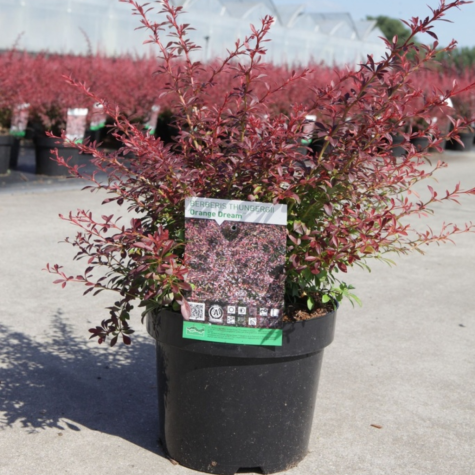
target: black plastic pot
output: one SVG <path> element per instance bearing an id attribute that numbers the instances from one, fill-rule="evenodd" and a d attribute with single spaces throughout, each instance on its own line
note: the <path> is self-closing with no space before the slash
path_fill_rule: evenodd
<path id="1" fill-rule="evenodd" d="M 78 150 L 75 148 L 67 146 L 59 140 L 55 138 L 37 136 L 32 140 L 34 141 L 36 156 L 36 174 L 52 176 L 61 176 L 68 175 L 68 172 L 66 168 L 57 164 L 51 157 L 55 156 L 51 153 L 53 149 L 58 149 L 59 156 L 66 158 L 71 157 L 70 164 L 73 165 L 77 165 L 85 163 L 89 160 L 89 156 L 80 155 Z"/>
<path id="2" fill-rule="evenodd" d="M 323 137 L 321 138 L 317 138 L 313 139 L 310 145 L 310 147 L 314 156 L 319 156 L 324 147 L 326 143 L 326 141 Z M 332 152 L 333 150 L 333 146 L 329 144 L 328 143 L 325 149 L 324 155 L 326 155 Z"/>
<path id="3" fill-rule="evenodd" d="M 156 128 L 155 133 L 155 137 L 160 139 L 166 144 L 175 142 L 174 138 L 178 135 L 179 131 L 175 123 L 176 119 L 171 110 L 166 109 L 158 116 Z"/>
<path id="4" fill-rule="evenodd" d="M 425 137 L 418 137 L 411 139 L 411 143 L 415 146 L 417 152 L 426 151 L 429 145 L 429 138 Z"/>
<path id="5" fill-rule="evenodd" d="M 392 153 L 394 157 L 398 157 L 402 156 L 406 154 L 406 151 L 404 147 L 400 146 L 400 144 L 404 142 L 404 137 L 400 135 L 392 135 L 392 141 L 393 139 L 392 146 Z"/>
<path id="6" fill-rule="evenodd" d="M 10 135 L 0 135 L 0 174 L 6 174 L 10 167 L 10 163 L 11 149 L 13 142 L 13 137 Z"/>
<path id="7" fill-rule="evenodd" d="M 452 141 L 453 146 L 453 150 L 460 151 L 470 151 L 472 148 L 475 136 L 475 133 L 466 132 L 464 133 L 459 133 L 461 142 L 462 140 L 463 146 L 458 142 L 454 141 Z"/>
<path id="8" fill-rule="evenodd" d="M 324 348 L 333 341 L 336 312 L 304 322 L 286 323 L 283 329 L 283 347 L 273 347 L 216 343 L 182 338 L 183 321 L 180 314 L 163 310 L 147 316 L 147 330 L 157 341 L 157 370 L 159 394 L 159 432 L 162 443 L 171 457 L 182 465 L 199 471 L 216 474 L 231 475 L 243 470 L 272 473 L 288 469 L 298 464 L 307 454 L 323 352 Z"/>
<path id="9" fill-rule="evenodd" d="M 13 169 L 17 168 L 18 164 L 20 150 L 21 142 L 20 138 L 16 137 L 13 137 L 13 141 L 11 146 L 10 163 L 10 168 Z"/>
<path id="10" fill-rule="evenodd" d="M 446 149 L 447 143 L 447 141 L 445 139 L 440 142 L 439 146 L 442 150 L 442 151 Z M 435 146 L 429 148 L 429 152 L 434 153 L 435 153 L 439 152 Z"/>
<path id="11" fill-rule="evenodd" d="M 106 138 L 107 129 L 105 127 L 101 127 L 103 128 L 93 130 L 89 129 L 86 131 L 85 138 L 87 140 L 89 140 L 89 142 L 96 142 L 96 144 L 102 144 Z"/>

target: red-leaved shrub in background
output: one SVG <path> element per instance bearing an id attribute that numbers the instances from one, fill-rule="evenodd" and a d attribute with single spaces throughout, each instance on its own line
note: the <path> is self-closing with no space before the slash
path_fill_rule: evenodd
<path id="1" fill-rule="evenodd" d="M 103 323 L 90 331 L 101 342 L 110 337 L 112 346 L 121 335 L 125 344 L 130 342 L 129 312 L 137 299 L 146 310 L 157 307 L 179 308 L 186 319 L 189 315 L 187 275 L 189 271 L 184 253 L 184 199 L 193 196 L 288 204 L 285 297 L 287 308 L 313 308 L 349 296 L 352 287 L 340 280 L 350 265 L 367 266 L 369 258 L 385 259 L 388 253 L 408 253 L 430 243 L 450 241 L 455 234 L 474 231 L 474 224 L 447 224 L 437 231 L 420 231 L 404 220 L 410 215 L 425 216 L 434 204 L 455 199 L 463 194 L 475 194 L 475 188 L 464 190 L 459 186 L 440 195 L 428 185 L 429 199 L 409 200 L 412 187 L 446 166 L 440 162 L 428 170 L 425 156 L 409 142 L 420 133 L 403 127 L 415 119 L 425 119 L 430 145 L 437 147 L 445 137 L 455 137 L 469 122 L 463 118 L 452 120 L 452 131 L 440 131 L 432 116 L 449 117 L 453 112 L 446 100 L 473 89 L 473 85 L 462 88 L 455 85 L 427 88 L 417 79 L 423 68 L 433 60 L 438 44 L 420 47 L 420 54 L 413 55 L 415 34 L 428 33 L 437 39 L 432 30 L 434 21 L 442 19 L 447 10 L 469 3 L 461 0 L 442 1 L 427 19 L 410 19 L 411 35 L 406 42 L 386 41 L 387 53 L 381 60 L 371 56 L 357 69 L 325 70 L 333 81 L 317 84 L 318 74 L 305 68 L 285 76 L 285 70 L 264 64 L 266 36 L 274 20 L 266 16 L 259 27 L 251 27 L 252 34 L 237 43 L 227 58 L 208 67 L 189 58 L 197 47 L 186 38 L 189 26 L 178 23 L 181 7 L 173 8 L 167 0 L 158 3 L 167 19 L 162 22 L 151 21 L 149 13 L 136 0 L 123 0 L 131 4 L 159 51 L 158 72 L 162 89 L 174 99 L 170 105 L 176 119 L 177 137 L 168 145 L 146 133 L 96 93 L 72 78 L 67 81 L 82 91 L 88 101 L 101 102 L 122 137 L 123 146 L 137 157 L 126 164 L 120 160 L 120 151 L 107 153 L 87 144 L 75 145 L 82 151 L 93 155 L 98 170 L 106 171 L 110 178 L 102 183 L 57 156 L 57 162 L 67 167 L 72 175 L 91 181 L 91 190 L 104 190 L 109 196 L 103 203 L 114 202 L 125 207 L 136 216 L 129 222 L 107 213 L 97 218 L 85 209 L 62 217 L 78 227 L 77 235 L 68 241 L 77 248 L 76 258 L 87 260 L 87 268 L 82 276 L 68 276 L 59 265 L 48 265 L 49 271 L 59 276 L 55 283 L 82 282 L 87 286 L 86 293 L 111 289 L 121 296 Z M 306 155 L 300 144 L 305 115 L 317 115 L 316 134 L 323 144 L 316 155 Z M 392 155 L 392 136 L 403 131 L 407 155 L 398 158 Z M 286 100 L 286 91 L 290 91 L 292 102 Z M 454 41 L 445 50 L 456 47 Z"/>
<path id="2" fill-rule="evenodd" d="M 19 52 L 13 49 L 1 55 L 0 56 L 0 133 L 5 134 L 9 131 L 12 114 L 14 107 L 28 102 L 34 90 L 35 86 L 30 75 L 32 69 L 33 57 L 27 54 Z"/>
<path id="3" fill-rule="evenodd" d="M 35 87 L 27 101 L 30 105 L 31 114 L 38 131 L 51 131 L 56 133 L 66 128 L 67 110 L 71 108 L 90 108 L 92 104 L 91 99 L 67 87 L 62 80 L 61 73 L 68 73 L 77 77 L 86 77 L 92 82 L 92 78 L 84 61 L 78 60 L 74 57 L 44 54 L 38 54 L 32 58 L 32 68 L 30 75 Z"/>
<path id="4" fill-rule="evenodd" d="M 163 110 L 170 107 L 166 99 L 157 100 L 162 86 L 153 73 L 157 67 L 156 58 L 138 58 L 127 56 L 116 58 L 107 58 L 100 55 L 79 56 L 42 53 L 34 55 L 13 50 L 0 55 L 0 117 L 7 117 L 0 124 L 6 129 L 13 107 L 26 103 L 30 104 L 30 120 L 38 132 L 52 131 L 58 134 L 66 127 L 67 109 L 72 108 L 88 108 L 91 116 L 92 112 L 93 100 L 65 82 L 62 75 L 70 76 L 88 85 L 108 102 L 110 108 L 119 108 L 130 120 L 140 123 L 145 122 L 153 105 L 160 104 Z"/>
<path id="5" fill-rule="evenodd" d="M 65 128 L 67 108 L 88 107 L 91 121 L 93 101 L 65 82 L 61 76 L 65 75 L 85 84 L 112 109 L 118 108 L 132 123 L 143 124 L 149 119 L 152 106 L 159 106 L 163 117 L 170 117 L 173 104 L 177 102 L 177 97 L 173 94 L 162 95 L 166 80 L 163 75 L 155 74 L 159 65 L 156 58 L 127 56 L 108 58 L 99 54 L 86 56 L 60 55 L 44 53 L 33 55 L 13 50 L 0 55 L 0 119 L 2 127 L 7 130 L 12 109 L 16 106 L 27 103 L 31 105 L 30 118 L 40 132 L 47 130 L 58 133 Z M 314 89 L 325 87 L 345 72 L 346 68 L 332 68 L 320 64 L 311 66 L 306 75 L 306 88 L 298 82 L 290 82 L 285 89 L 279 89 L 268 98 L 266 113 L 272 117 L 282 113 L 289 115 L 295 104 L 302 104 L 307 110 L 315 99 Z M 415 112 L 424 101 L 424 97 L 434 89 L 446 90 L 451 88 L 454 80 L 458 81 L 461 89 L 469 83 L 474 71 L 468 69 L 462 72 L 452 68 L 433 66 L 413 72 L 411 82 L 422 93 L 409 100 Z M 223 74 L 215 77 L 213 87 L 203 91 L 201 102 L 203 106 L 211 107 L 232 88 L 239 87 L 239 78 Z M 254 83 L 254 93 L 260 95 L 264 93 L 266 84 L 276 85 L 281 83 L 292 73 L 287 66 L 277 66 L 268 64 L 266 68 L 266 83 Z M 472 114 L 473 93 L 469 89 L 455 101 L 456 111 L 468 119 Z M 419 117 L 409 117 L 402 128 L 407 130 L 411 126 L 424 132 L 428 124 Z M 196 81 L 205 80 L 210 71 L 217 67 L 217 61 L 204 65 L 202 70 L 196 72 Z M 445 127 L 449 126 L 443 112 L 434 111 L 438 118 L 445 121 Z M 178 59 L 175 68 L 183 66 Z M 300 74 L 303 68 L 298 68 L 295 73 Z M 319 117 L 319 110 L 311 111 Z"/>
<path id="6" fill-rule="evenodd" d="M 461 117 L 467 120 L 468 122 L 473 124 L 475 120 L 475 92 L 472 88 L 467 90 L 453 98 L 453 103 L 456 114 L 457 117 Z M 441 76 L 446 84 L 450 79 L 448 78 L 456 78 L 457 81 L 461 86 L 470 84 L 473 80 L 475 71 L 468 69 L 460 73 L 454 67 L 445 74 Z"/>

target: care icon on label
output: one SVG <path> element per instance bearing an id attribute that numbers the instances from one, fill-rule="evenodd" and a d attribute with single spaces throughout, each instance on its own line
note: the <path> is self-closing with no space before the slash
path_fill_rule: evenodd
<path id="1" fill-rule="evenodd" d="M 233 305 L 229 305 L 231 306 L 227 306 L 227 314 L 230 315 L 230 314 L 234 315 L 236 312 L 236 307 Z"/>
<path id="2" fill-rule="evenodd" d="M 235 325 L 236 321 L 236 319 L 234 315 L 230 315 L 228 314 L 226 322 L 227 322 L 227 324 L 231 325 Z"/>
<path id="3" fill-rule="evenodd" d="M 238 307 L 238 314 L 241 315 L 246 315 L 247 311 L 246 307 Z"/>
<path id="4" fill-rule="evenodd" d="M 271 317 L 278 317 L 279 315 L 279 309 L 271 309 L 270 314 Z"/>
<path id="5" fill-rule="evenodd" d="M 255 317 L 250 317 L 248 320 L 249 327 L 250 326 L 256 326 L 257 324 L 257 318 Z"/>
<path id="6" fill-rule="evenodd" d="M 245 316 L 238 315 L 236 319 L 236 325 L 239 326 L 246 326 L 246 320 Z"/>
<path id="7" fill-rule="evenodd" d="M 259 315 L 262 316 L 268 316 L 268 309 L 266 308 L 260 308 L 259 311 Z"/>
<path id="8" fill-rule="evenodd" d="M 221 323 L 223 320 L 224 312 L 222 307 L 218 305 L 214 304 L 216 305 L 212 305 L 209 309 L 208 316 L 209 314 L 209 321 L 215 323 Z"/>

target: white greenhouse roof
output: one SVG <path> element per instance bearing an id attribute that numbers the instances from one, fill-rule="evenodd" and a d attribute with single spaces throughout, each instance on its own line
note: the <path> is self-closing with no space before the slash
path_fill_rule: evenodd
<path id="1" fill-rule="evenodd" d="M 260 18 L 261 18 L 270 12 L 263 2 L 244 2 L 222 1 L 224 4 L 226 13 L 235 18 L 242 19 L 253 17 L 258 13 Z"/>
<path id="2" fill-rule="evenodd" d="M 295 22 L 298 18 L 300 14 L 304 11 L 305 7 L 305 3 L 300 5 L 278 5 L 277 10 L 278 16 L 283 27 L 289 28 L 293 27 Z"/>
<path id="3" fill-rule="evenodd" d="M 225 55 L 227 49 L 232 48 L 236 40 L 250 34 L 250 22 L 257 26 L 264 15 L 271 15 L 276 19 L 268 37 L 273 40 L 265 45 L 268 50 L 266 59 L 275 63 L 307 64 L 310 60 L 334 64 L 357 64 L 368 54 L 382 56 L 385 50 L 383 42 L 377 37 L 383 35 L 375 26 L 375 22 L 365 21 L 354 21 L 348 13 L 314 13 L 305 11 L 305 4 L 274 5 L 273 0 L 172 0 L 174 4 L 182 6 L 188 13 L 181 16 L 182 22 L 189 23 L 195 30 L 189 33 L 191 40 L 203 48 L 195 53 L 196 59 L 207 60 Z M 140 25 L 138 17 L 133 15 L 131 6 L 118 0 L 0 0 L 0 49 L 9 49 L 18 41 L 18 48 L 34 52 L 44 51 L 83 54 L 88 52 L 88 40 L 94 49 L 108 55 L 117 55 L 125 53 L 149 54 L 151 47 L 142 45 L 149 35 L 145 30 L 135 30 Z M 156 13 L 151 13 L 151 18 L 160 20 Z M 153 1 L 150 6 L 158 7 Z"/>

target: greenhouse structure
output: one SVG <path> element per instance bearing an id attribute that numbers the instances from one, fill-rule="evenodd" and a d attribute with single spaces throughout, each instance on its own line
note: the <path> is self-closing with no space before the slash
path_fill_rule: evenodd
<path id="1" fill-rule="evenodd" d="M 172 0 L 173 5 L 182 5 L 187 14 L 181 17 L 183 22 L 191 24 L 196 30 L 190 32 L 190 39 L 202 47 L 195 55 L 196 59 L 206 61 L 226 54 L 226 50 L 232 48 L 236 39 L 250 34 L 249 24 L 259 25 L 263 16 L 270 15 L 276 19 L 269 36 L 272 41 L 266 44 L 268 52 L 265 60 L 278 64 L 304 65 L 310 62 L 323 62 L 330 65 L 357 64 L 370 53 L 379 58 L 384 52 L 384 45 L 374 21 L 356 21 L 347 13 L 320 13 L 308 11 L 305 5 L 275 3 L 271 0 Z M 142 45 L 148 34 L 144 29 L 135 30 L 140 25 L 138 16 L 132 16 L 132 5 L 116 0 L 0 0 L 0 49 L 8 49 L 14 46 L 32 52 L 46 51 L 65 53 L 84 54 L 91 50 L 108 55 L 118 55 L 126 53 L 143 55 L 150 53 L 151 46 Z M 154 12 L 150 17 L 157 21 L 160 17 Z M 150 3 L 160 10 L 159 3 Z"/>

